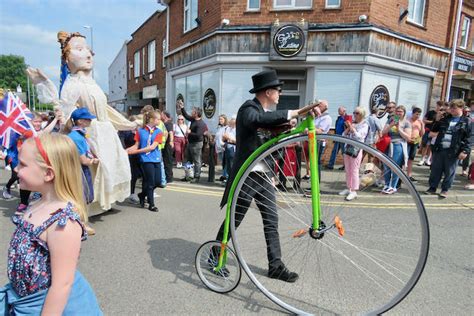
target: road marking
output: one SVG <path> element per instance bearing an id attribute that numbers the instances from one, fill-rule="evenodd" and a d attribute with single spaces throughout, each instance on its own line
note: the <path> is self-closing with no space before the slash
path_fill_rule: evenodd
<path id="1" fill-rule="evenodd" d="M 412 209 L 416 204 L 398 203 L 391 203 L 388 205 L 385 203 L 381 204 L 357 202 L 351 201 L 352 202 L 338 201 L 321 201 L 322 205 L 335 206 L 342 206 L 346 207 L 357 206 L 369 208 L 399 209 Z M 222 192 L 215 190 L 205 190 L 196 188 L 192 188 L 173 186 L 167 186 L 165 190 L 170 190 L 168 191 L 187 193 L 201 195 L 218 197 L 222 197 Z M 443 207 L 441 208 L 459 209 L 474 208 L 474 203 L 424 203 L 425 207 L 430 208 L 436 208 Z M 298 199 L 290 201 L 291 203 L 300 204 L 310 204 L 312 200 L 308 199 Z M 278 203 L 288 203 L 279 199 L 278 199 Z M 362 196 L 363 199 L 371 196 Z"/>

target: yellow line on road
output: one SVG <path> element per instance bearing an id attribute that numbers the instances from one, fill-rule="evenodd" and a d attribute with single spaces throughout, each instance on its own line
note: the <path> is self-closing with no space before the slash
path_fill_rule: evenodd
<path id="1" fill-rule="evenodd" d="M 416 204 L 412 204 L 402 203 L 404 204 L 397 203 L 383 204 L 365 203 L 350 201 L 352 202 L 336 201 L 322 201 L 321 204 L 331 206 L 343 206 L 347 207 L 356 206 L 371 208 L 398 209 L 408 209 L 413 208 Z M 166 189 L 167 190 L 175 192 L 180 192 L 193 194 L 211 196 L 218 197 L 222 197 L 223 192 L 215 191 L 190 188 L 179 187 L 173 186 L 167 186 Z M 448 208 L 453 209 L 459 209 L 474 208 L 474 203 L 467 203 L 462 204 L 450 203 L 424 203 L 425 207 L 433 208 L 438 207 Z M 302 204 L 310 204 L 311 200 L 296 199 L 291 201 L 291 203 Z M 285 203 L 287 202 L 279 200 L 280 203 Z M 362 199 L 366 198 L 366 196 L 363 196 Z"/>

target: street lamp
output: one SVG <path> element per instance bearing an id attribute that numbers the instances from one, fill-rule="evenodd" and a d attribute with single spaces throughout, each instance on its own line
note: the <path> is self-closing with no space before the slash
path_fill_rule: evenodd
<path id="1" fill-rule="evenodd" d="M 91 45 L 91 49 L 92 53 L 94 51 L 93 46 L 93 27 L 89 25 L 84 25 L 83 27 L 90 30 L 90 37 Z M 94 71 L 92 67 L 92 76 L 94 79 Z"/>

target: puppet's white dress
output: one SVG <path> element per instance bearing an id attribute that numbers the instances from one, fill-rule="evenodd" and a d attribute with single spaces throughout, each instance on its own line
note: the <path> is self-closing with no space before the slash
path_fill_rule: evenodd
<path id="1" fill-rule="evenodd" d="M 111 208 L 111 204 L 117 201 L 122 201 L 130 195 L 130 186 L 131 172 L 127 153 L 123 148 L 116 130 L 131 130 L 136 128 L 136 124 L 127 120 L 118 112 L 107 104 L 106 96 L 92 77 L 83 75 L 71 74 L 66 79 L 62 89 L 59 103 L 65 118 L 69 119 L 72 112 L 78 107 L 86 107 L 97 117 L 88 129 L 89 139 L 90 144 L 100 160 L 100 165 L 90 168 L 93 172 L 94 201 L 90 206 L 89 215 L 95 215 Z M 38 85 L 39 89 L 47 94 L 55 95 L 50 90 L 55 88 L 53 83 L 49 80 Z"/>

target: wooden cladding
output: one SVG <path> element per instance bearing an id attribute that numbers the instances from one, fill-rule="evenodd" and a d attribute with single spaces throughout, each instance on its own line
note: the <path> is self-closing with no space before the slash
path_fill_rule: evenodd
<path id="1" fill-rule="evenodd" d="M 362 30 L 358 31 L 308 31 L 307 46 L 307 54 L 328 53 L 372 53 L 424 66 L 433 67 L 440 71 L 445 71 L 447 66 L 447 54 L 418 44 L 369 30 Z M 232 53 L 236 55 L 248 53 L 265 53 L 270 54 L 270 47 L 272 40 L 269 32 L 216 33 L 203 40 L 179 50 L 166 58 L 168 70 L 220 53 Z"/>

